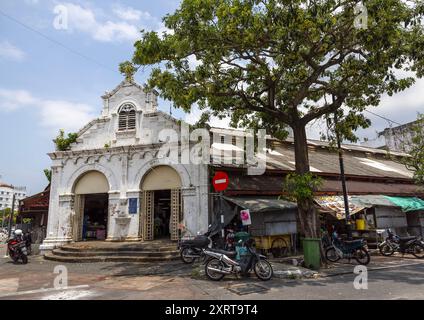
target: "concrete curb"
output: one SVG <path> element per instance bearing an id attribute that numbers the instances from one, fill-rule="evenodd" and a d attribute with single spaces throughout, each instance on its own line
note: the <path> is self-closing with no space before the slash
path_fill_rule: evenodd
<path id="1" fill-rule="evenodd" d="M 423 264 L 419 262 L 415 262 L 415 263 L 402 264 L 390 265 L 379 266 L 371 267 L 367 267 L 367 271 L 374 271 L 388 269 L 403 267 L 418 265 Z M 343 275 L 353 274 L 354 272 L 353 270 L 356 265 L 352 265 L 352 270 L 349 271 L 345 270 L 340 270 L 342 271 L 332 273 L 320 272 L 320 276 L 325 278 L 327 277 L 331 277 Z"/>

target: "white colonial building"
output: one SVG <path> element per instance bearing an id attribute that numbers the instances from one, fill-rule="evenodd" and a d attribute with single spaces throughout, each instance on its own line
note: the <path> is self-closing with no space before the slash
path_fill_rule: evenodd
<path id="1" fill-rule="evenodd" d="M 50 250 L 66 243 L 90 239 L 113 241 L 139 241 L 152 240 L 157 238 L 178 240 L 178 227 L 182 224 L 193 233 L 207 229 L 208 219 L 208 165 L 183 164 L 170 161 L 170 153 L 180 155 L 184 150 L 184 144 L 179 140 L 172 144 L 166 138 L 168 129 L 170 135 L 181 130 L 179 121 L 164 113 L 157 110 L 157 93 L 147 92 L 139 85 L 130 80 L 124 80 L 118 87 L 102 96 L 104 106 L 100 117 L 92 121 L 79 131 L 77 140 L 68 151 L 58 151 L 48 154 L 52 160 L 52 174 L 47 236 L 41 247 L 42 250 Z M 170 147 L 164 147 L 167 143 Z"/>

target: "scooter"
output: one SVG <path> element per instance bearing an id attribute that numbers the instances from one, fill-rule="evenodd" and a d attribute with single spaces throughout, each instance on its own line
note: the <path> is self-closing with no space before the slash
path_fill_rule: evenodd
<path id="1" fill-rule="evenodd" d="M 381 254 L 385 256 L 392 256 L 395 252 L 399 252 L 403 254 L 409 253 L 420 259 L 424 258 L 424 245 L 422 240 L 418 237 L 413 236 L 405 237 L 400 237 L 396 235 L 389 229 L 387 229 L 388 237 L 378 246 Z"/>
<path id="2" fill-rule="evenodd" d="M 8 253 L 10 257 L 15 263 L 22 259 L 22 264 L 27 264 L 28 262 L 26 241 L 24 239 L 22 232 L 22 230 L 18 229 L 14 231 L 14 237 L 10 238 L 7 242 Z"/>
<path id="3" fill-rule="evenodd" d="M 351 241 L 344 240 L 339 239 L 337 232 L 333 232 L 332 237 L 332 244 L 325 252 L 326 259 L 331 262 L 336 262 L 341 259 L 355 259 L 359 264 L 363 265 L 367 265 L 370 261 L 370 256 L 366 247 L 366 243 L 364 239 L 353 240 Z"/>
<path id="4" fill-rule="evenodd" d="M 209 225 L 209 230 L 203 235 L 198 234 L 194 239 L 184 240 L 180 241 L 179 245 L 180 255 L 181 259 L 184 263 L 189 264 L 193 263 L 196 259 L 204 258 L 204 249 L 212 247 L 212 241 L 210 237 L 209 238 L 211 231 Z"/>
<path id="5" fill-rule="evenodd" d="M 232 274 L 247 276 L 252 269 L 253 269 L 257 277 L 263 281 L 270 280 L 273 275 L 273 270 L 271 264 L 267 261 L 265 256 L 256 253 L 252 247 L 253 241 L 250 239 L 245 242 L 244 248 L 245 254 L 240 255 L 240 260 L 236 261 L 237 253 L 235 252 L 226 252 L 222 250 L 211 249 L 213 250 L 205 249 L 204 253 L 207 258 L 205 265 L 205 272 L 208 278 L 214 281 L 220 281 L 225 275 Z"/>

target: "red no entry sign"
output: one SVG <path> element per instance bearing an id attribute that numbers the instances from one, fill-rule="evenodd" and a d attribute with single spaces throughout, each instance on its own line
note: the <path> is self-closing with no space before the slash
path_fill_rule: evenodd
<path id="1" fill-rule="evenodd" d="M 217 171 L 219 172 L 216 172 L 212 182 L 215 190 L 217 192 L 223 191 L 227 189 L 229 183 L 229 179 L 227 173 L 222 171 Z"/>

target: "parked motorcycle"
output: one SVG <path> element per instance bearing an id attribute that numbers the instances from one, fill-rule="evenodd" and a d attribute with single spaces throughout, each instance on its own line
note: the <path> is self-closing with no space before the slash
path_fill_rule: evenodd
<path id="1" fill-rule="evenodd" d="M 395 252 L 399 252 L 403 254 L 409 253 L 420 259 L 424 258 L 424 244 L 422 240 L 418 237 L 412 236 L 404 237 L 400 237 L 396 235 L 389 229 L 385 231 L 387 231 L 388 235 L 385 240 L 379 246 L 379 250 L 382 255 L 387 256 L 392 256 Z"/>
<path id="2" fill-rule="evenodd" d="M 205 265 L 205 272 L 209 279 L 216 281 L 220 280 L 227 274 L 240 274 L 246 277 L 252 269 L 253 269 L 257 277 L 262 280 L 270 280 L 273 275 L 273 270 L 271 264 L 267 261 L 265 256 L 256 253 L 252 246 L 252 240 L 247 240 L 244 246 L 246 254 L 240 256 L 240 260 L 236 261 L 237 252 L 234 251 L 230 252 L 222 250 L 212 249 L 205 249 L 204 253 L 207 257 Z"/>
<path id="3" fill-rule="evenodd" d="M 361 239 L 349 241 L 345 240 L 341 240 L 336 232 L 333 232 L 332 237 L 332 244 L 325 252 L 326 259 L 331 262 L 336 262 L 341 259 L 355 259 L 359 264 L 363 265 L 367 265 L 370 261 L 370 256 L 366 248 L 366 243 L 364 239 Z"/>
<path id="4" fill-rule="evenodd" d="M 212 247 L 212 241 L 210 237 L 209 238 L 210 232 L 210 228 L 205 234 L 201 235 L 197 235 L 194 239 L 184 240 L 180 241 L 179 245 L 180 255 L 181 259 L 184 263 L 189 264 L 193 263 L 196 259 L 200 259 L 204 257 L 203 253 L 204 249 Z"/>
<path id="5" fill-rule="evenodd" d="M 15 263 L 22 259 L 22 264 L 26 264 L 28 263 L 27 250 L 26 242 L 22 233 L 22 230 L 18 229 L 14 231 L 14 236 L 10 238 L 7 242 L 8 253 L 10 257 Z"/>

